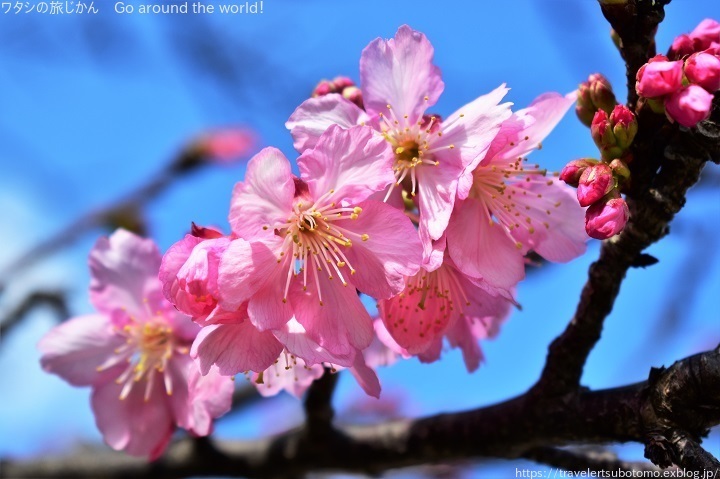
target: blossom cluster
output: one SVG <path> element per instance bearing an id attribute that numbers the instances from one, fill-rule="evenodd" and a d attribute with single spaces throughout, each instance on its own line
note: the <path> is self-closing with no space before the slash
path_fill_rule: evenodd
<path id="1" fill-rule="evenodd" d="M 430 43 L 423 34 L 403 25 L 392 39 L 375 39 L 361 53 L 359 87 L 345 77 L 322 81 L 310 98 L 297 107 L 286 124 L 298 153 L 296 174 L 286 156 L 276 148 L 265 148 L 248 161 L 245 178 L 234 187 L 229 210 L 229 232 L 193 225 L 191 232 L 168 249 L 161 261 L 155 245 L 122 230 L 99 242 L 91 254 L 92 300 L 100 314 L 77 318 L 51 331 L 41 343 L 43 367 L 77 385 L 93 385 L 93 408 L 107 444 L 133 454 L 158 456 L 176 425 L 198 435 L 208 434 L 213 420 L 229 409 L 231 377 L 243 372 L 264 396 L 285 390 L 297 396 L 327 371 L 348 368 L 368 395 L 379 397 L 381 387 L 374 368 L 416 355 L 423 363 L 440 359 L 446 343 L 461 350 L 468 371 L 474 371 L 484 358 L 478 341 L 494 337 L 516 303 L 515 287 L 524 277 L 529 251 L 551 261 L 566 262 L 584 253 L 587 236 L 582 227 L 584 212 L 573 190 L 538 165 L 528 163 L 527 155 L 536 149 L 574 103 L 576 94 L 544 93 L 525 108 L 513 112 L 504 98 L 509 90 L 504 84 L 443 118 L 431 111 L 445 87 Z M 371 316 L 361 298 L 375 299 L 379 316 Z"/>
<path id="2" fill-rule="evenodd" d="M 686 127 L 693 127 L 699 122 L 708 118 L 712 107 L 713 94 L 720 89 L 720 23 L 711 19 L 705 19 L 689 34 L 681 35 L 674 40 L 668 56 L 658 55 L 652 58 L 638 70 L 636 88 L 637 94 L 646 99 L 653 110 L 660 112 L 664 111 L 668 118 Z"/>

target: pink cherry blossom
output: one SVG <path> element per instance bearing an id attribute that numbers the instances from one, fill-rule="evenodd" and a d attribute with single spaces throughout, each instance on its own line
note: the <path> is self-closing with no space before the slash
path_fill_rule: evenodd
<path id="1" fill-rule="evenodd" d="M 689 81 L 700 86 L 709 92 L 712 93 L 720 89 L 720 59 L 715 55 L 703 52 L 691 55 L 685 62 L 685 73 Z"/>
<path id="2" fill-rule="evenodd" d="M 472 328 L 494 328 L 493 324 L 502 320 L 508 315 L 512 301 L 512 293 L 492 288 L 483 281 L 470 278 L 458 270 L 447 256 L 440 267 L 432 271 L 422 270 L 414 276 L 407 278 L 405 290 L 398 296 L 379 302 L 379 310 L 386 330 L 393 342 L 389 346 L 401 355 L 418 355 L 428 363 L 439 358 L 443 336 L 447 336 L 452 347 L 461 347 L 469 371 L 475 370 L 481 359 L 481 354 L 474 335 L 470 334 L 463 338 Z M 378 331 L 378 336 L 383 339 L 386 335 Z M 487 331 L 481 336 L 488 337 Z"/>
<path id="3" fill-rule="evenodd" d="M 720 42 L 720 23 L 713 19 L 708 18 L 701 21 L 693 31 L 688 35 L 695 41 L 695 51 L 700 51 L 709 47 L 714 42 Z"/>
<path id="4" fill-rule="evenodd" d="M 38 347 L 42 353 L 41 364 L 46 371 L 57 374 L 75 386 L 92 385 L 92 406 L 98 427 L 108 445 L 129 454 L 156 458 L 164 451 L 177 425 L 199 436 L 211 433 L 213 419 L 229 411 L 233 387 L 232 380 L 219 375 L 214 369 L 203 377 L 188 353 L 192 342 L 199 329 L 188 317 L 177 312 L 162 296 L 160 283 L 157 278 L 161 257 L 155 243 L 119 229 L 109 238 L 101 238 L 90 253 L 91 281 L 91 300 L 99 314 L 76 317 L 54 328 L 41 339 Z"/>
<path id="5" fill-rule="evenodd" d="M 394 171 L 395 181 L 388 190 L 386 200 L 396 186 L 401 186 L 416 203 L 419 210 L 419 232 L 427 254 L 431 241 L 440 238 L 447 226 L 453 208 L 462 172 L 486 153 L 501 124 L 510 114 L 509 103 L 499 104 L 509 89 L 502 86 L 464 106 L 443 120 L 438 116 L 426 114 L 427 109 L 435 104 L 444 88 L 439 69 L 433 63 L 434 48 L 424 35 L 406 26 L 401 26 L 392 40 L 376 39 L 363 50 L 360 63 L 361 88 L 365 111 L 338 95 L 330 95 L 309 99 L 297 108 L 285 126 L 291 130 L 298 152 L 313 146 L 321 134 L 333 123 L 345 128 L 357 124 L 367 124 L 373 126 L 393 149 L 390 163 Z"/>
<path id="6" fill-rule="evenodd" d="M 626 202 L 621 198 L 613 198 L 607 201 L 601 201 L 594 204 L 586 211 L 586 231 L 589 236 L 596 239 L 607 239 L 621 232 L 627 223 L 629 216 L 629 210 Z"/>
<path id="7" fill-rule="evenodd" d="M 693 127 L 699 122 L 708 118 L 712 107 L 713 95 L 698 85 L 690 85 L 669 96 L 665 103 L 666 113 L 668 117 L 686 127 Z"/>
<path id="8" fill-rule="evenodd" d="M 411 221 L 400 211 L 386 204 L 368 199 L 372 194 L 387 187 L 393 180 L 389 151 L 383 139 L 375 135 L 370 128 L 359 126 L 345 130 L 335 125 L 320 137 L 314 149 L 306 150 L 298 160 L 300 179 L 291 174 L 289 161 L 277 150 L 267 147 L 249 162 L 245 181 L 235 185 L 229 221 L 238 239 L 231 242 L 221 260 L 219 270 L 220 305 L 227 310 L 234 310 L 246 302 L 250 321 L 260 330 L 280 329 L 293 315 L 318 344 L 334 354 L 351 356 L 369 345 L 372 339 L 372 322 L 356 293 L 356 289 L 377 298 L 387 298 L 403 290 L 403 277 L 417 272 L 421 259 L 421 245 Z"/>
<path id="9" fill-rule="evenodd" d="M 584 252 L 586 238 L 583 228 L 583 211 L 578 204 L 573 190 L 554 178 L 548 178 L 545 171 L 534 165 L 525 164 L 524 156 L 537 147 L 561 119 L 574 101 L 574 95 L 563 96 L 555 92 L 539 96 L 528 108 L 519 111 L 503 123 L 501 130 L 488 152 L 477 167 L 465 175 L 468 193 L 462 202 L 457 203 L 447 233 L 448 252 L 458 269 L 472 278 L 480 278 L 496 288 L 511 290 L 524 276 L 524 255 L 531 249 L 549 260 L 563 262 L 571 260 Z"/>
<path id="10" fill-rule="evenodd" d="M 225 128 L 207 132 L 196 142 L 195 147 L 202 155 L 218 163 L 228 164 L 239 158 L 247 157 L 257 142 L 256 133 L 245 128 L 235 128 Z"/>
<path id="11" fill-rule="evenodd" d="M 657 98 L 677 91 L 682 87 L 683 67 L 683 61 L 665 61 L 667 60 L 664 56 L 665 60 L 660 60 L 652 59 L 638 70 L 636 78 L 637 79 L 636 88 L 638 95 L 648 98 Z"/>

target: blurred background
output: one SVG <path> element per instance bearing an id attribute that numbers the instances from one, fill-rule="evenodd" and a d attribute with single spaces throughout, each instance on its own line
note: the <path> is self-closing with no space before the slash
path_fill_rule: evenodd
<path id="1" fill-rule="evenodd" d="M 12 265 L 20 257 L 90 211 L 112 204 L 152 179 L 189 144 L 209 129 L 240 125 L 253 130 L 258 138 L 254 152 L 271 144 L 296 157 L 284 123 L 320 79 L 343 75 L 359 80 L 358 65 L 361 51 L 374 37 L 391 37 L 404 22 L 425 33 L 435 47 L 435 61 L 442 71 L 446 89 L 433 111 L 443 116 L 505 82 L 512 88 L 508 98 L 520 109 L 544 91 L 570 92 L 593 71 L 607 75 L 621 101 L 625 94 L 624 66 L 609 37 L 609 28 L 596 2 L 567 0 L 496 2 L 359 1 L 354 2 L 263 0 L 263 14 L 162 15 L 116 14 L 111 1 L 94 2 L 99 14 L 64 15 L 0 13 L 0 272 L 0 322 L 35 294 L 58 293 L 67 303 L 46 302 L 23 315 L 23 321 L 2 335 L 0 347 L 0 457 L 30 457 L 63 453 L 79 444 L 100 442 L 89 406 L 89 389 L 76 389 L 40 370 L 36 343 L 62 316 L 89 313 L 87 255 L 98 236 L 109 231 L 93 227 L 56 253 L 21 269 Z M 645 380 L 650 369 L 716 346 L 720 340 L 717 294 L 720 289 L 720 260 L 714 240 L 720 233 L 719 168 L 710 166 L 673 224 L 670 235 L 647 251 L 661 261 L 650 269 L 631 269 L 599 342 L 588 361 L 582 382 L 595 389 Z M 383 392 L 380 402 L 365 396 L 349 375 L 343 373 L 334 402 L 341 420 L 356 421 L 389 416 L 417 416 L 487 405 L 523 392 L 538 378 L 549 342 L 562 331 L 572 315 L 590 263 L 597 257 L 598 243 L 591 241 L 586 255 L 565 266 L 547 264 L 530 272 L 517 293 L 524 310 L 514 312 L 497 339 L 483 343 L 486 362 L 474 375 L 466 372 L 459 351 L 445 351 L 442 361 L 427 366 L 411 359 L 379 371 Z M 227 228 L 227 213 L 233 184 L 244 177 L 244 162 L 203 167 L 174 181 L 142 209 L 147 232 L 164 250 L 183 236 L 191 222 Z M 217 422 L 216 438 L 251 438 L 279 431 L 302 420 L 300 402 L 285 394 L 273 399 L 259 400 Z M 598 155 L 587 129 L 570 112 L 531 160 L 557 171 L 572 158 Z M 704 18 L 719 14 L 715 0 L 670 3 L 657 35 L 658 51 L 665 52 L 675 36 L 692 30 Z M 516 467 L 542 469 L 533 463 L 492 461 L 455 468 L 396 472 L 392 477 L 416 477 L 420 472 L 446 477 L 511 476 Z M 615 448 L 626 459 L 642 459 L 642 446 Z M 718 457 L 720 436 L 716 431 L 704 445 Z"/>

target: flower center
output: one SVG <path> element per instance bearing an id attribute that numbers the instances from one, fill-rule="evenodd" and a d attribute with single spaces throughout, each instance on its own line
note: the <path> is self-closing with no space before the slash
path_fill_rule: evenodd
<path id="1" fill-rule="evenodd" d="M 348 285 L 346 278 L 356 272 L 345 253 L 352 246 L 354 241 L 368 241 L 369 235 L 359 234 L 346 228 L 343 222 L 357 220 L 363 209 L 356 206 L 341 206 L 327 199 L 335 192 L 331 190 L 313 202 L 304 197 L 297 198 L 287 222 L 275 225 L 276 233 L 285 238 L 279 254 L 278 263 L 288 267 L 283 302 L 286 302 L 290 284 L 292 278 L 302 275 L 303 289 L 307 290 L 308 272 L 310 270 L 315 282 L 319 301 L 323 305 L 319 274 L 327 274 L 328 279 L 333 280 L 336 276 L 344 287 Z M 292 256 L 290 263 L 282 262 L 287 253 Z"/>
<path id="2" fill-rule="evenodd" d="M 121 328 L 116 328 L 116 333 L 126 338 L 126 343 L 114 351 L 115 354 L 96 370 L 103 371 L 124 362 L 128 367 L 115 379 L 116 383 L 123 385 L 119 398 L 125 400 L 135 384 L 145 380 L 145 400 L 147 401 L 151 394 L 157 374 L 161 374 L 164 380 L 165 390 L 168 395 L 172 395 L 172 379 L 166 370 L 168 362 L 175 352 L 182 354 L 188 354 L 188 349 L 186 345 L 178 344 L 171 328 L 164 317 L 159 314 L 148 321 L 141 323 L 130 317 L 130 322 Z"/>

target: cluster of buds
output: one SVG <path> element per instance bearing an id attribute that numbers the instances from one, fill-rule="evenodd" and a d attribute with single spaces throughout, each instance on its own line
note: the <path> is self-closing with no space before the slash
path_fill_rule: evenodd
<path id="1" fill-rule="evenodd" d="M 691 33 L 677 37 L 673 43 L 668 56 L 658 55 L 652 58 L 637 71 L 636 91 L 655 112 L 666 114 L 669 119 L 687 127 L 692 127 L 709 117 L 712 106 L 713 94 L 720 89 L 720 23 L 707 18 Z"/>
<path id="2" fill-rule="evenodd" d="M 332 80 L 328 80 L 324 79 L 319 82 L 312 93 L 312 97 L 318 97 L 334 93 L 340 94 L 346 99 L 357 105 L 358 107 L 363 108 L 362 92 L 349 77 L 338 76 Z"/>
<path id="3" fill-rule="evenodd" d="M 586 212 L 585 229 L 589 236 L 598 239 L 607 239 L 621 232 L 627 222 L 629 215 L 628 206 L 620 194 L 623 187 L 629 183 L 630 173 L 627 163 L 632 158 L 629 149 L 638 131 L 638 124 L 634 113 L 625 106 L 616 104 L 610 83 L 600 74 L 595 74 L 579 87 L 577 112 L 580 119 L 587 124 L 587 116 L 593 114 L 589 123 L 592 136 L 601 153 L 601 160 L 586 158 L 571 161 L 565 166 L 560 175 L 560 179 L 569 185 L 577 188 L 577 197 L 580 205 L 588 208 Z"/>
<path id="4" fill-rule="evenodd" d="M 616 99 L 609 82 L 601 73 L 594 73 L 588 77 L 588 80 L 579 85 L 576 105 L 576 113 L 581 122 L 587 126 L 591 126 L 592 121 L 597 110 L 603 110 L 606 114 L 610 114 L 617 103 Z"/>

